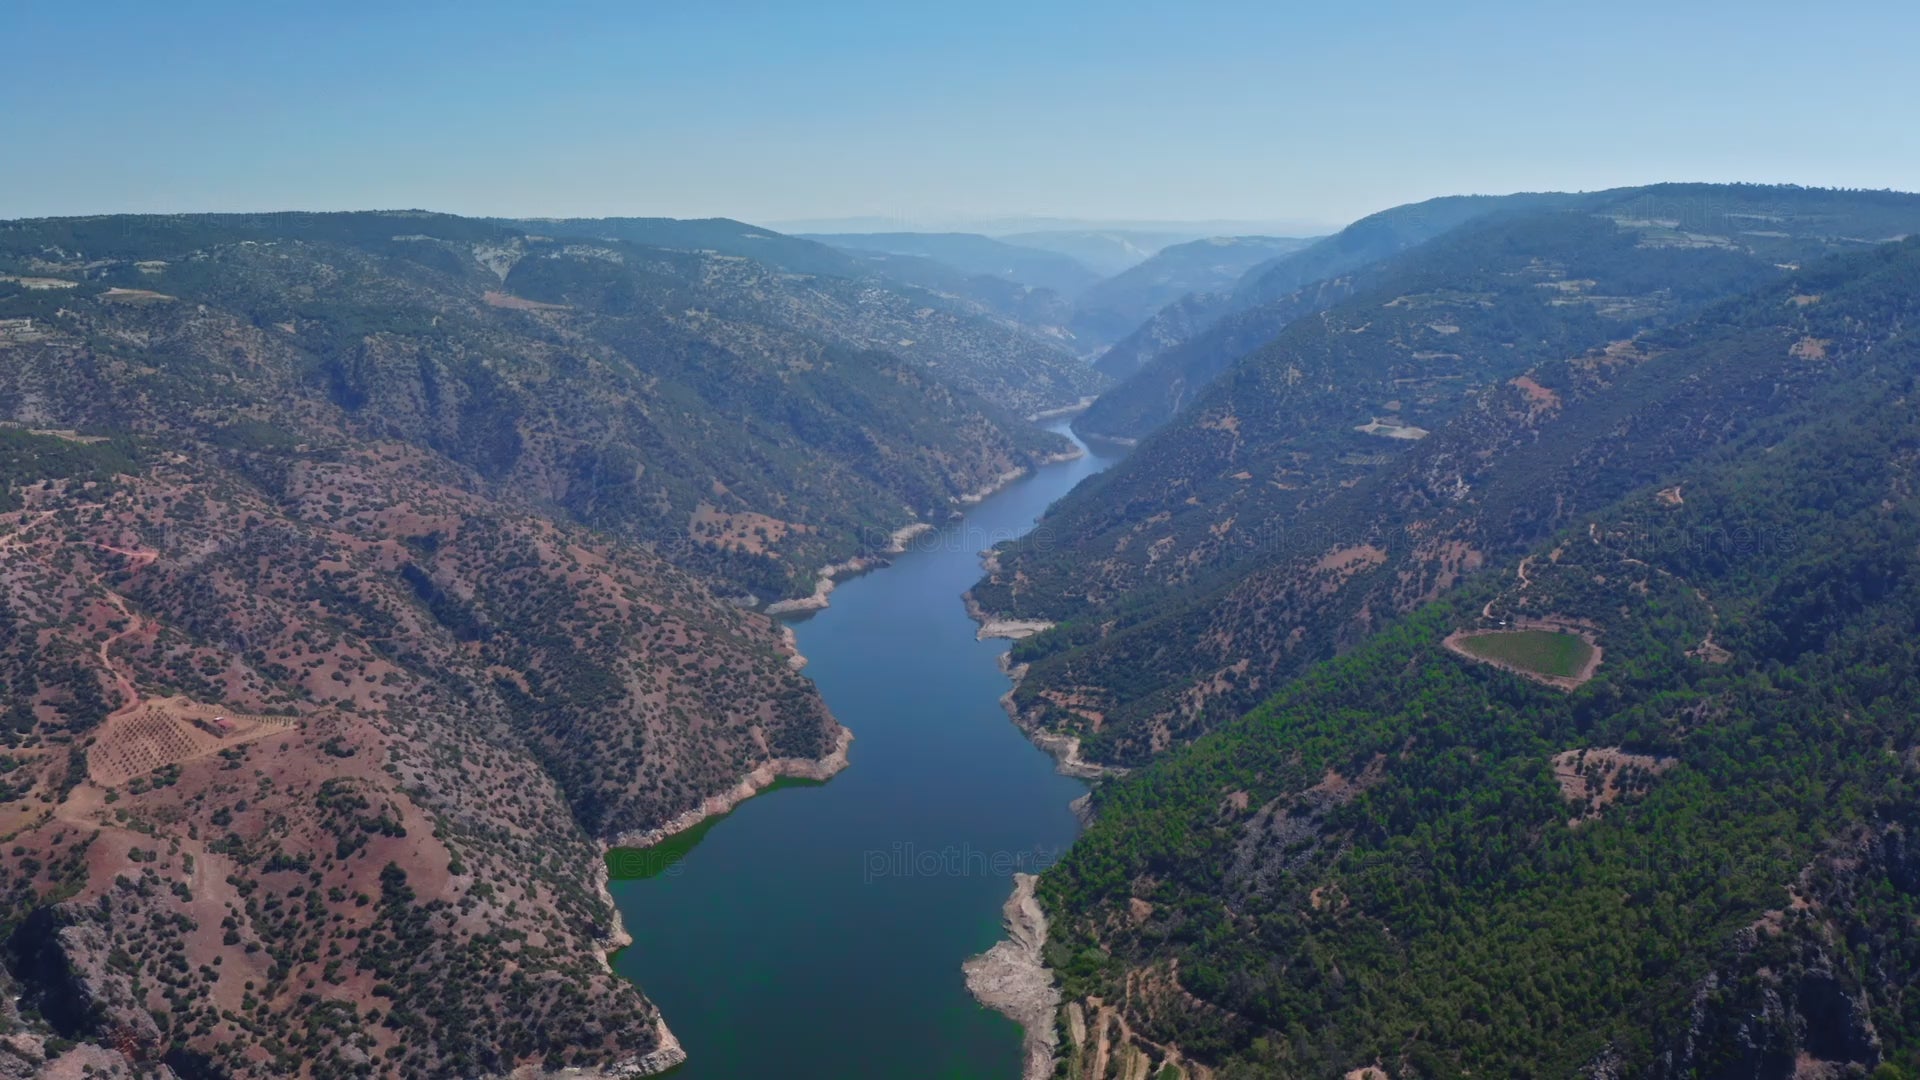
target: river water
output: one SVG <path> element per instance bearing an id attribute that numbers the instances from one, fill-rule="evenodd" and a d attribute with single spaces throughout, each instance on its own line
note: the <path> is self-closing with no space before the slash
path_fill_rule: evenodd
<path id="1" fill-rule="evenodd" d="M 959 597 L 981 574 L 979 551 L 1029 530 L 1050 502 L 1118 459 L 1090 452 L 1074 461 L 1042 468 L 972 508 L 963 520 L 913 540 L 892 565 L 839 585 L 828 609 L 794 624 L 807 669 L 836 717 L 855 733 L 850 766 L 825 785 L 787 787 L 763 793 L 712 826 L 678 862 L 650 879 L 613 882 L 613 894 L 635 942 L 614 963 L 655 1001 L 690 1055 L 675 1080 L 774 1078 L 1013 1080 L 1020 1072 L 1019 1027 L 975 1003 L 965 990 L 960 963 L 1000 938 L 1000 914 L 1015 869 L 1040 869 L 1061 855 L 1077 831 L 1068 803 L 1085 791 L 1011 725 L 998 702 L 1009 684 L 996 663 L 1006 641 L 979 642 Z"/>

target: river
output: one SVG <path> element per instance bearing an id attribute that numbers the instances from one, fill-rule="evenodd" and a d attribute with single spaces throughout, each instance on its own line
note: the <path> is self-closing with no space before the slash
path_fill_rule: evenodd
<path id="1" fill-rule="evenodd" d="M 996 662 L 1007 641 L 979 642 L 959 597 L 980 576 L 980 550 L 1028 531 L 1050 502 L 1118 458 L 1090 451 L 1079 459 L 1043 468 L 972 507 L 963 520 L 914 539 L 892 565 L 838 585 L 829 608 L 794 624 L 807 669 L 836 717 L 855 733 L 850 766 L 825 785 L 777 788 L 750 800 L 711 827 L 673 866 L 649 879 L 613 882 L 613 894 L 635 943 L 614 962 L 657 1003 L 690 1056 L 675 1079 L 1012 1080 L 1021 1072 L 1019 1027 L 975 1003 L 965 989 L 960 963 L 997 940 L 1012 870 L 1042 868 L 1063 853 L 1078 829 L 1067 804 L 1085 791 L 1010 723 L 998 702 L 1008 685 Z"/>

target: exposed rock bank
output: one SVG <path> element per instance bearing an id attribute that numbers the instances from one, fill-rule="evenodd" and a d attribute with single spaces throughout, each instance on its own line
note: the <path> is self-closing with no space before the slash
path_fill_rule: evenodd
<path id="1" fill-rule="evenodd" d="M 825 781 L 847 766 L 853 732 L 840 726 L 834 750 L 821 759 L 799 758 L 773 759 L 763 763 L 747 774 L 732 788 L 708 797 L 699 805 L 671 819 L 657 828 L 621 834 L 608 843 L 608 848 L 644 848 L 652 846 L 711 817 L 727 813 L 780 778 Z"/>
<path id="2" fill-rule="evenodd" d="M 1001 638 L 1012 640 L 1020 640 L 1051 629 L 1055 623 L 1043 620 L 996 620 L 982 621 L 976 636 L 978 640 Z"/>
<path id="3" fill-rule="evenodd" d="M 1080 740 L 1076 737 L 1038 729 L 1023 719 L 1013 697 L 1029 665 L 1012 663 L 1006 654 L 1001 654 L 1000 666 L 1014 684 L 1000 699 L 1001 705 L 1015 725 L 1036 745 L 1054 757 L 1057 769 L 1061 774 L 1087 780 L 1123 775 L 1128 771 L 1123 767 L 1103 765 L 1083 760 L 1080 750 Z"/>
<path id="4" fill-rule="evenodd" d="M 1086 395 L 1074 404 L 1039 411 L 1029 415 L 1027 419 L 1031 422 L 1037 422 L 1069 416 L 1076 415 L 1087 410 L 1097 398 L 1097 395 Z"/>
<path id="5" fill-rule="evenodd" d="M 1041 957 L 1049 923 L 1035 895 L 1036 875 L 1020 873 L 1014 875 L 1014 891 L 1003 909 L 1008 937 L 984 953 L 964 961 L 963 970 L 969 991 L 980 1003 L 1009 1017 L 1023 1027 L 1023 1080 L 1045 1080 L 1053 1075 L 1057 1037 L 1054 1023 L 1061 995 Z"/>
<path id="6" fill-rule="evenodd" d="M 512 1080 L 531 1080 L 555 1076 L 583 1080 L 629 1080 L 661 1074 L 687 1061 L 687 1053 L 662 1019 L 656 1021 L 657 1047 L 647 1054 L 619 1062 L 605 1068 L 565 1068 L 554 1071 L 537 1064 L 523 1065 L 508 1075 Z"/>
<path id="7" fill-rule="evenodd" d="M 1085 451 L 1076 445 L 1068 450 L 1044 456 L 1036 460 L 1033 466 L 1019 466 L 1002 473 L 978 490 L 959 497 L 954 501 L 962 505 L 975 505 L 1029 474 L 1033 467 L 1040 467 L 1076 460 L 1084 455 Z"/>
<path id="8" fill-rule="evenodd" d="M 1052 621 L 997 618 L 981 609 L 970 590 L 962 596 L 969 616 L 980 624 L 976 636 L 977 640 L 996 638 L 1019 640 L 1051 629 L 1055 625 Z"/>
<path id="9" fill-rule="evenodd" d="M 778 601 L 768 605 L 765 611 L 769 616 L 822 610 L 829 606 L 829 598 L 839 577 L 862 573 L 889 564 L 885 556 L 904 552 L 907 541 L 932 529 L 932 524 L 917 522 L 901 528 L 892 533 L 888 544 L 879 555 L 859 556 L 823 567 L 818 571 L 813 592 L 809 596 Z"/>

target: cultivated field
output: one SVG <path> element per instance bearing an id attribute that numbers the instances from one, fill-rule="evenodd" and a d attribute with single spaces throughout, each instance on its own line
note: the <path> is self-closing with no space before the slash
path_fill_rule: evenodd
<path id="1" fill-rule="evenodd" d="M 1590 679 L 1600 660 L 1601 650 L 1585 638 L 1575 633 L 1558 629 L 1519 629 L 1500 631 L 1457 632 L 1447 638 L 1445 645 L 1457 654 L 1481 661 L 1548 684 L 1570 689 Z"/>

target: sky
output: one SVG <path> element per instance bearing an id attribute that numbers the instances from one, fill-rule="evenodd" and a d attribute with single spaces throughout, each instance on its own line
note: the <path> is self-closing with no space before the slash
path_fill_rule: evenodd
<path id="1" fill-rule="evenodd" d="M 1448 193 L 1591 189 L 1664 180 L 1751 181 L 1920 190 L 1920 4 L 1497 3 L 1143 4 L 1121 0 L 934 3 L 489 3 L 59 2 L 0 0 L 7 80 L 0 108 L 0 218 L 116 212 L 422 208 L 469 214 L 724 216 L 765 223 L 867 216 L 908 228 L 1027 216 L 1105 220 L 1233 220 L 1332 225 L 1396 204 Z"/>

